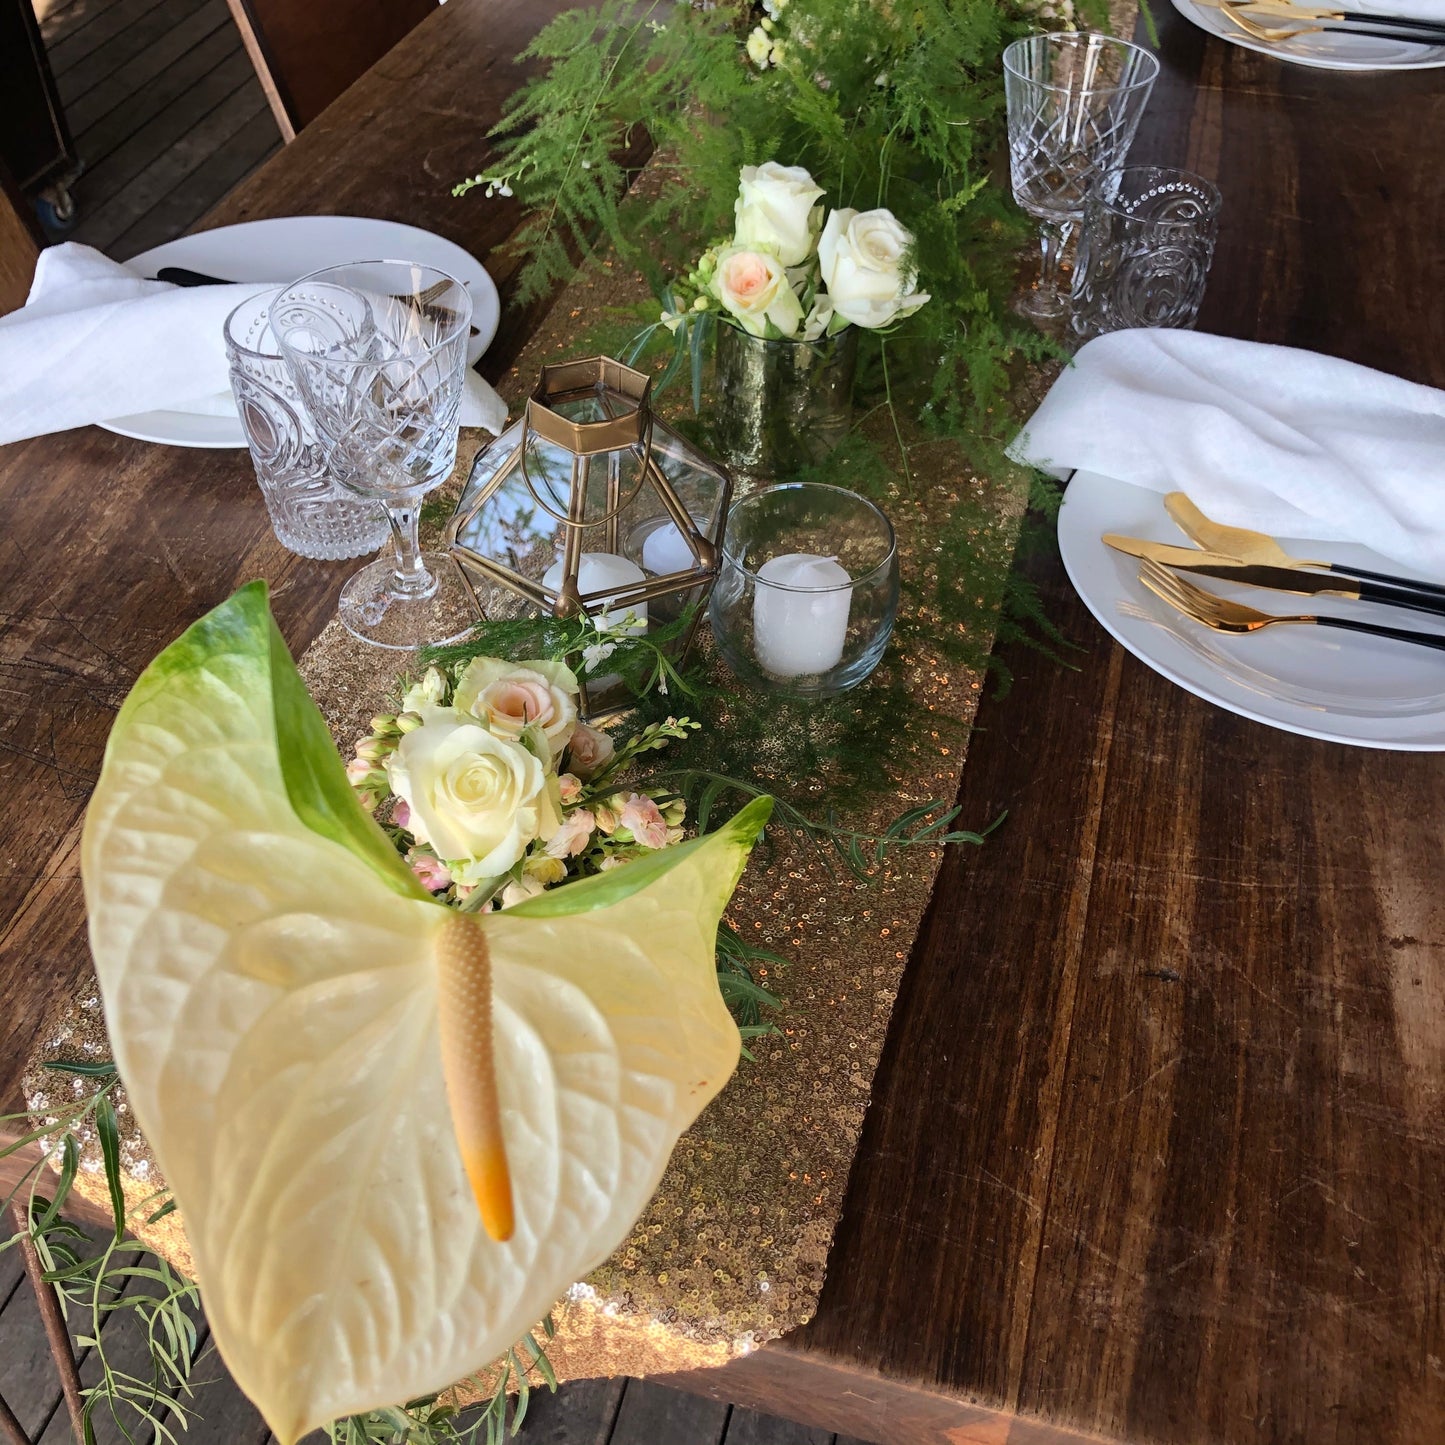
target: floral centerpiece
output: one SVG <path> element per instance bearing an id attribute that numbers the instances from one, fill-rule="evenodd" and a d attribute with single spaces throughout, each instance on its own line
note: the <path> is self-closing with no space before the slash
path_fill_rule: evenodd
<path id="1" fill-rule="evenodd" d="M 733 235 L 708 247 L 688 274 L 666 287 L 660 325 L 674 334 L 678 347 L 694 359 L 694 392 L 699 392 L 702 351 L 689 334 L 722 322 L 717 331 L 716 433 L 718 445 L 732 465 L 753 475 L 772 476 L 820 459 L 839 444 L 849 425 L 857 352 L 855 327 L 881 332 L 911 315 L 932 298 L 918 288 L 914 236 L 889 209 L 834 208 L 824 220 L 823 190 L 806 168 L 770 162 L 741 168 Z"/>
<path id="2" fill-rule="evenodd" d="M 578 679 L 562 662 L 543 658 L 514 663 L 490 655 L 449 666 L 431 666 L 403 694 L 399 713 L 376 716 L 370 732 L 358 741 L 347 773 L 363 805 L 376 816 L 415 875 L 434 896 L 467 912 L 513 906 L 557 884 L 603 872 L 682 841 L 686 800 L 661 789 L 635 792 L 618 779 L 641 754 L 664 747 L 701 726 L 685 717 L 652 723 L 618 746 L 610 734 L 578 720 Z"/>

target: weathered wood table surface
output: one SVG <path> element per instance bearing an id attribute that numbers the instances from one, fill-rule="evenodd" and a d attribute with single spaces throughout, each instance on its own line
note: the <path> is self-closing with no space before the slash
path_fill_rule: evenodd
<path id="1" fill-rule="evenodd" d="M 1273 731 L 1200 703 L 1120 652 L 1071 595 L 1056 561 L 1037 566 L 1056 619 L 1080 645 L 1076 671 L 1015 650 L 1013 692 L 981 710 L 961 790 L 965 823 L 1010 810 L 1006 828 L 948 863 L 900 995 L 816 1321 L 715 1374 L 675 1382 L 868 1439 L 1034 1445 L 1092 1437 L 1182 1445 L 1438 1444 L 1445 1423 L 1445 759 L 1337 747 Z M 0 449 L 6 564 L 0 578 L 0 658 L 6 698 L 0 742 L 0 1106 L 17 1101 L 18 1070 L 44 1011 L 86 967 L 76 843 L 112 713 L 141 666 L 185 625 L 250 576 L 271 576 L 282 630 L 299 653 L 329 615 L 346 569 L 299 562 L 272 541 L 258 497 L 235 484 L 241 455 L 155 448 L 91 429 Z M 1164 67 L 1135 157 L 1191 166 L 1221 182 L 1224 222 L 1201 328 L 1316 349 L 1445 386 L 1445 86 L 1440 73 L 1345 75 L 1294 68 L 1208 39 L 1172 14 L 1159 16 Z M 478 168 L 481 135 L 519 76 L 510 60 L 558 0 L 452 0 L 209 218 L 214 223 L 305 211 L 366 213 L 430 226 L 485 258 L 519 219 L 507 202 L 448 198 L 447 183 Z M 530 319 L 510 311 L 488 360 L 494 374 L 514 355 Z M 505 293 L 509 266 L 489 261 Z"/>

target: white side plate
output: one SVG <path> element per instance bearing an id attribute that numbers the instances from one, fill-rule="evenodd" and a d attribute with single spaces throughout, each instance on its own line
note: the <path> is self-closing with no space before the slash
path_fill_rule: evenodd
<path id="1" fill-rule="evenodd" d="M 1138 582 L 1138 561 L 1105 546 L 1100 535 L 1108 532 L 1189 546 L 1165 512 L 1161 494 L 1096 474 L 1078 472 L 1068 486 L 1058 524 L 1061 553 L 1070 580 L 1094 616 L 1127 650 L 1179 686 L 1228 710 L 1278 728 L 1326 740 L 1385 749 L 1416 751 L 1445 751 L 1445 651 L 1316 626 L 1281 626 L 1242 636 L 1216 633 L 1179 614 Z M 1194 579 L 1203 588 L 1281 615 L 1330 613 L 1445 636 L 1445 619 L 1403 609 L 1236 586 L 1203 577 Z M 1288 552 L 1403 575 L 1419 575 L 1360 546 L 1282 539 Z"/>
<path id="2" fill-rule="evenodd" d="M 1231 23 L 1217 8 L 1185 0 L 1173 0 L 1174 7 L 1181 15 L 1209 33 L 1234 44 L 1288 62 L 1318 68 L 1352 71 L 1421 69 L 1445 66 L 1445 46 L 1328 31 L 1275 43 L 1256 40 Z M 1262 23 L 1273 24 L 1267 17 L 1260 17 Z M 1440 18 L 1445 19 L 1445 5 Z"/>
<path id="3" fill-rule="evenodd" d="M 322 267 L 358 260 L 399 259 L 418 261 L 442 269 L 466 284 L 473 301 L 473 325 L 477 330 L 467 350 L 469 363 L 475 363 L 493 339 L 501 316 L 497 288 L 483 266 L 462 248 L 432 232 L 396 222 L 343 216 L 303 216 L 258 220 L 192 234 L 139 254 L 127 263 L 140 275 L 153 276 L 160 267 L 175 266 L 234 281 L 287 283 Z M 238 448 L 247 445 L 237 417 L 158 410 L 99 423 L 108 430 L 144 441 L 191 447 Z"/>

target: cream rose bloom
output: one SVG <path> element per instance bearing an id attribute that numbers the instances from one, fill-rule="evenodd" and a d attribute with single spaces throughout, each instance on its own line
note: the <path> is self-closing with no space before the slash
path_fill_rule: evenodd
<path id="1" fill-rule="evenodd" d="M 784 266 L 777 257 L 767 253 L 734 246 L 720 251 L 712 285 L 713 294 L 746 331 L 758 337 L 766 336 L 769 322 L 782 337 L 794 337 L 803 319 L 801 303 L 789 284 Z"/>
<path id="2" fill-rule="evenodd" d="M 554 756 L 559 755 L 567 743 L 576 724 L 577 681 L 571 670 L 561 663 L 544 660 L 530 660 L 515 664 L 497 658 L 483 657 L 472 659 L 458 681 L 452 706 L 481 720 L 498 736 L 516 738 L 530 725 L 543 731 Z"/>
<path id="3" fill-rule="evenodd" d="M 818 245 L 821 273 L 836 314 L 849 322 L 871 329 L 884 327 L 913 313 L 930 299 L 930 295 L 916 291 L 916 273 L 903 270 L 903 259 L 914 238 L 886 208 L 861 213 L 847 207 L 831 212 Z"/>
<path id="4" fill-rule="evenodd" d="M 797 266 L 809 258 L 816 248 L 822 223 L 822 208 L 817 203 L 824 193 L 804 167 L 785 167 L 772 161 L 759 166 L 741 168 L 739 194 L 735 204 L 735 245 L 774 252 L 784 267 Z"/>
<path id="5" fill-rule="evenodd" d="M 522 744 L 496 735 L 479 723 L 453 712 L 450 717 L 434 716 L 427 724 L 404 736 L 386 764 L 392 790 L 408 804 L 410 829 L 418 842 L 427 844 L 449 865 L 454 881 L 470 885 L 498 876 L 514 866 L 535 839 L 549 840 L 561 824 L 560 808 L 554 794 L 555 782 L 542 762 Z"/>

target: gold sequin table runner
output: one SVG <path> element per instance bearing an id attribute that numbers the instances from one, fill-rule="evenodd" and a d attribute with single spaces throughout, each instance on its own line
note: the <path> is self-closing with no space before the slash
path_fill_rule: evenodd
<path id="1" fill-rule="evenodd" d="M 894 999 L 941 861 L 940 847 L 909 848 L 869 887 L 852 882 L 805 845 L 782 845 L 756 853 L 728 914 L 745 937 L 786 957 L 788 964 L 760 981 L 781 998 L 780 1034 L 753 1041 L 754 1054 L 680 1142 L 656 1196 L 619 1250 L 585 1281 L 578 1282 L 553 1314 L 559 1330 L 548 1351 L 559 1378 L 683 1371 L 716 1366 L 806 1322 L 814 1314 Z M 914 698 L 940 720 L 877 760 L 876 804 L 845 821 L 856 829 L 880 829 L 905 809 L 956 793 L 981 681 L 918 644 L 890 664 Z M 985 480 L 963 469 L 955 453 L 940 444 L 913 450 L 914 485 L 885 504 L 897 529 L 904 577 L 928 564 L 938 516 L 965 503 L 981 517 L 979 542 L 1004 558 L 1012 549 L 1021 504 L 1017 482 Z M 346 755 L 374 712 L 391 710 L 399 656 L 361 647 L 333 619 L 304 656 L 300 669 Z M 576 354 L 587 321 L 642 298 L 641 281 L 605 265 L 567 288 L 501 388 L 515 408 L 545 362 Z M 42 1119 L 92 1084 L 39 1069 L 44 1059 L 110 1057 L 94 984 L 48 1022 L 26 1076 L 28 1105 Z M 119 1098 L 126 1191 L 133 1207 L 153 1196 L 163 1181 Z M 191 1266 L 181 1216 L 176 1212 L 136 1233 L 183 1271 Z M 85 1140 L 78 1189 L 101 1204 L 107 1199 L 95 1140 Z M 444 500 L 452 502 L 482 435 L 468 432 Z M 871 706 L 866 685 L 854 695 L 860 708 Z M 958 827 L 979 828 L 989 820 L 960 818 Z M 708 714 L 707 727 L 727 727 L 726 717 Z"/>

